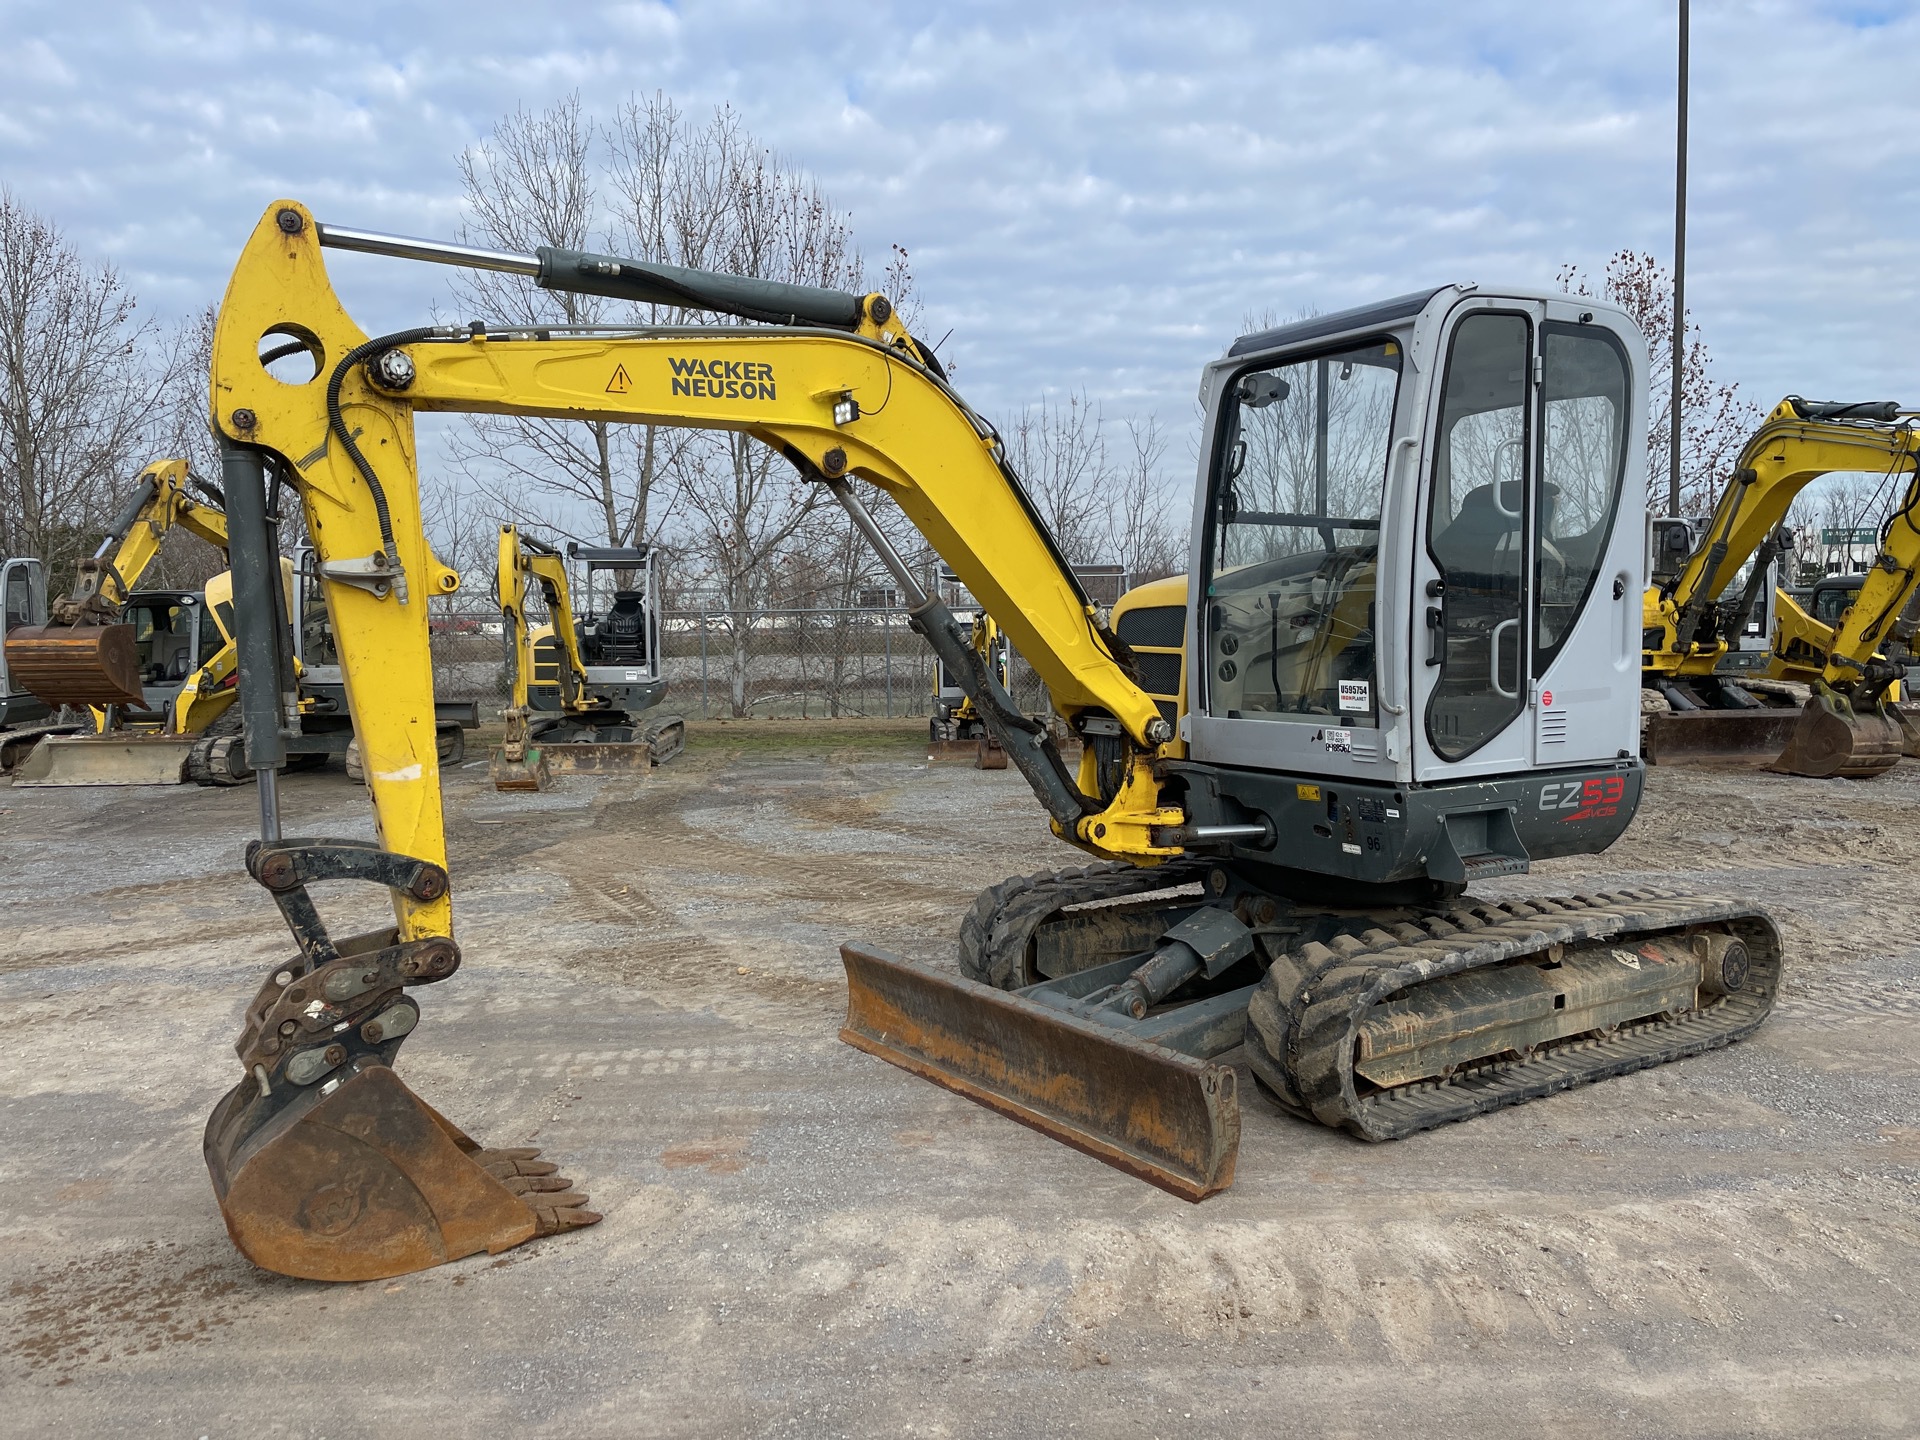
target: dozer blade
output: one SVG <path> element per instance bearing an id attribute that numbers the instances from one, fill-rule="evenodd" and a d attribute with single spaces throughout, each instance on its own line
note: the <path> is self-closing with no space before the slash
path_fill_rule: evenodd
<path id="1" fill-rule="evenodd" d="M 936 739 L 928 741 L 928 761 L 933 764 L 962 763 L 977 764 L 980 753 L 980 742 L 976 739 Z"/>
<path id="2" fill-rule="evenodd" d="M 646 774 L 655 764 L 651 747 L 642 740 L 618 742 L 594 742 L 540 743 L 537 747 L 551 774 Z"/>
<path id="3" fill-rule="evenodd" d="M 1709 710 L 1649 714 L 1643 718 L 1642 755 L 1649 764 L 1726 764 L 1763 765 L 1779 753 L 1791 736 L 1799 711 L 1783 707 L 1752 710 Z"/>
<path id="4" fill-rule="evenodd" d="M 598 1220 L 532 1150 L 484 1150 L 420 1099 L 384 1064 L 365 1063 L 339 1083 L 265 1097 L 251 1077 L 227 1093 L 209 1120 L 203 1148 L 223 1217 L 236 1248 L 262 1269 L 300 1278 L 336 1281 L 371 1280 L 406 1274 L 484 1251 L 495 1254 L 541 1234 Z"/>
<path id="5" fill-rule="evenodd" d="M 143 705 L 136 642 L 131 624 L 103 626 L 45 626 L 16 629 L 7 635 L 4 651 L 11 683 L 53 706 Z"/>
<path id="6" fill-rule="evenodd" d="M 1040 1003 L 896 957 L 842 947 L 850 1001 L 841 1040 L 981 1103 L 1192 1202 L 1231 1186 L 1241 1131 L 1235 1072 L 1230 1067 L 1176 1052 Z"/>
<path id="7" fill-rule="evenodd" d="M 184 767 L 197 737 L 111 734 L 49 735 L 41 739 L 13 771 L 13 785 L 24 788 L 55 787 L 173 785 L 184 783 Z"/>
<path id="8" fill-rule="evenodd" d="M 1867 779 L 1884 773 L 1901 759 L 1908 741 L 1900 721 L 1880 710 L 1856 711 L 1843 709 L 1830 695 L 1816 694 L 1806 702 L 1779 757 L 1767 768 L 1775 772 L 1815 778 Z"/>

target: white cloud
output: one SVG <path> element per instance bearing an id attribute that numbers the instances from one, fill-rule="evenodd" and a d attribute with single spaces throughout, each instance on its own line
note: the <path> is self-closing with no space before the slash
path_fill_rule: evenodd
<path id="1" fill-rule="evenodd" d="M 1248 313 L 1332 309 L 1450 279 L 1545 284 L 1565 260 L 1597 271 L 1614 248 L 1670 249 L 1673 32 L 1671 4 L 1203 5 L 808 6 L 765 0 L 552 7 L 477 0 L 443 7 L 351 7 L 294 18 L 288 7 L 11 4 L 0 61 L 0 177 L 88 248 L 116 261 L 152 309 L 183 315 L 218 295 L 231 257 L 267 202 L 291 194 L 342 223 L 450 235 L 460 220 L 453 156 L 516 104 L 539 107 L 575 88 L 604 112 L 628 92 L 664 88 L 692 111 L 725 101 L 853 211 L 869 254 L 896 240 L 911 249 L 935 336 L 952 326 L 962 388 L 990 411 L 1080 385 L 1118 414 L 1151 408 L 1176 427 L 1187 420 L 1197 366 L 1227 343 Z M 1911 4 L 1853 13 L 1828 5 L 1696 5 L 1690 298 L 1725 372 L 1764 404 L 1788 390 L 1920 400 L 1905 330 L 1920 290 L 1920 115 L 1906 71 L 1920 28 Z M 367 326 L 408 323 L 446 290 L 439 272 L 341 256 L 334 272 Z"/>

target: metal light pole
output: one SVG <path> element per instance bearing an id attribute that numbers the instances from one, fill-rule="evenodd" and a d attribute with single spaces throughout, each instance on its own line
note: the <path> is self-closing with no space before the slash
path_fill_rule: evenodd
<path id="1" fill-rule="evenodd" d="M 1668 493 L 1668 515 L 1678 517 L 1681 512 L 1681 465 L 1686 317 L 1684 294 L 1686 243 L 1687 151 L 1690 0 L 1678 0 L 1678 61 L 1674 277 L 1670 398 L 1670 471 Z"/>

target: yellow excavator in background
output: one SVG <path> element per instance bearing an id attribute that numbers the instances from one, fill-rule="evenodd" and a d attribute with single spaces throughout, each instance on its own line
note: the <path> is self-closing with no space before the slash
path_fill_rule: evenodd
<path id="1" fill-rule="evenodd" d="M 1449 285 L 1243 337 L 1206 369 L 1202 485 L 1182 639 L 1192 685 L 1171 717 L 1050 538 L 992 426 L 961 399 L 885 299 L 548 248 L 531 257 L 322 225 L 300 204 L 275 202 L 246 243 L 219 311 L 210 378 L 232 542 L 247 754 L 259 773 L 260 832 L 246 865 L 279 905 L 298 952 L 268 969 L 246 1009 L 236 1082 L 209 1118 L 204 1151 L 229 1234 L 256 1264 L 291 1275 L 356 1280 L 401 1273 L 598 1219 L 534 1151 L 483 1148 L 411 1092 L 392 1067 L 421 1013 L 413 991 L 458 969 L 435 754 L 426 600 L 458 585 L 422 532 L 413 419 L 417 412 L 504 413 L 741 431 L 771 447 L 842 506 L 901 588 L 914 622 L 1033 789 L 1056 834 L 1099 864 L 1007 881 L 982 895 L 960 927 L 959 971 L 847 947 L 848 1041 L 1193 1200 L 1231 1184 L 1241 1117 L 1229 1052 L 1240 1049 L 1278 1109 L 1378 1141 L 1724 1045 L 1751 1032 L 1770 1011 L 1782 958 L 1777 927 L 1750 903 L 1643 890 L 1502 902 L 1468 897 L 1470 884 L 1609 846 L 1633 817 L 1645 774 L 1635 752 L 1648 360 L 1627 316 L 1590 299 Z M 277 781 L 294 684 L 276 609 L 268 475 L 302 497 L 377 816 L 377 841 L 285 837 Z M 749 321 L 570 330 L 427 326 L 369 338 L 339 304 L 322 263 L 328 247 L 506 271 L 543 285 Z M 939 598 L 925 593 L 855 489 L 855 479 L 888 494 L 1031 663 L 1082 750 L 1069 770 L 1048 725 L 1021 714 Z M 335 879 L 377 884 L 393 899 L 394 926 L 336 939 L 309 890 Z M 299 341 L 315 359 L 314 379 L 289 386 L 262 368 L 262 342 Z"/>
<path id="2" fill-rule="evenodd" d="M 1647 716 L 1644 744 L 1650 761 L 1777 755 L 1770 768 L 1804 776 L 1863 778 L 1881 774 L 1906 754 L 1920 755 L 1920 733 L 1896 703 L 1914 628 L 1901 618 L 1920 590 L 1920 411 L 1904 410 L 1895 402 L 1812 402 L 1790 396 L 1775 407 L 1744 447 L 1700 542 L 1669 580 L 1645 591 L 1642 620 L 1642 685 L 1660 696 L 1669 709 Z M 1765 678 L 1809 685 L 1814 693 L 1798 711 L 1784 711 L 1720 666 L 1770 584 L 1774 559 L 1791 545 L 1783 523 L 1794 498 L 1821 476 L 1842 471 L 1883 473 L 1900 496 L 1881 532 L 1880 553 L 1837 624 L 1822 623 L 1779 590 Z"/>
<path id="3" fill-rule="evenodd" d="M 986 724 L 967 689 L 964 676 L 953 674 L 936 656 L 931 677 L 934 713 L 929 722 L 929 761 L 966 760 L 983 770 L 1006 769 L 1006 754 Z M 1007 638 L 983 607 L 970 616 L 956 614 L 956 619 L 969 633 L 969 643 L 981 666 L 1004 689 L 1008 687 L 1011 656 Z"/>
<path id="4" fill-rule="evenodd" d="M 505 737 L 492 758 L 491 773 L 497 790 L 545 790 L 555 772 L 619 773 L 645 771 L 674 757 L 685 746 L 685 724 L 678 715 L 654 713 L 667 687 L 662 674 L 658 595 L 653 553 L 649 548 L 569 546 L 566 559 L 553 547 L 522 534 L 515 525 L 500 526 L 495 591 L 501 610 L 511 686 Z M 577 609 L 569 587 L 567 558 L 584 566 L 589 609 Z M 539 586 L 549 623 L 535 627 L 525 609 L 530 581 Z M 611 580 L 602 607 L 598 578 Z"/>
<path id="5" fill-rule="evenodd" d="M 51 707 L 70 706 L 92 710 L 91 733 L 73 733 L 80 727 L 52 726 L 13 767 L 14 784 L 21 787 L 108 784 L 238 783 L 247 775 L 236 745 L 210 733 L 234 702 L 235 653 L 224 614 L 230 613 L 226 576 L 216 576 L 202 592 L 136 589 L 169 531 L 179 528 L 224 551 L 228 534 L 217 494 L 203 488 L 203 500 L 187 493 L 195 483 L 184 460 L 170 459 L 147 466 L 95 555 L 80 561 L 71 593 L 55 602 L 47 624 L 10 629 L 4 646 L 9 679 Z"/>

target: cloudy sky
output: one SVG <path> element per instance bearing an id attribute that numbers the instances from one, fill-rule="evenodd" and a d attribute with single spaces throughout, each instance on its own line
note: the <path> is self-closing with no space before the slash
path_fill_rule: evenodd
<path id="1" fill-rule="evenodd" d="M 1184 431 L 1199 364 L 1222 349 L 1249 313 L 1332 309 L 1452 279 L 1547 285 L 1564 261 L 1597 270 L 1621 246 L 1671 255 L 1674 4 L 1459 0 L 1454 3 L 883 3 L 812 5 L 789 0 L 543 5 L 514 0 L 314 6 L 0 0 L 0 179 L 90 253 L 117 263 L 151 311 L 182 316 L 217 296 L 239 244 L 270 199 L 293 195 L 336 223 L 447 236 L 461 223 L 455 156 L 515 105 L 538 109 L 576 90 L 588 110 L 607 114 L 627 94 L 663 89 L 691 113 L 731 103 L 761 138 L 819 176 L 870 252 L 909 248 L 935 337 L 951 328 L 962 388 L 989 412 L 1082 387 L 1114 416 L 1151 410 Z M 1920 318 L 1919 2 L 1694 4 L 1693 171 L 1689 296 L 1725 377 L 1765 404 L 1784 393 L 1920 401 L 1920 376 L 1908 327 Z M 411 323 L 446 292 L 443 270 L 344 255 L 330 262 L 350 306 L 369 330 Z"/>

